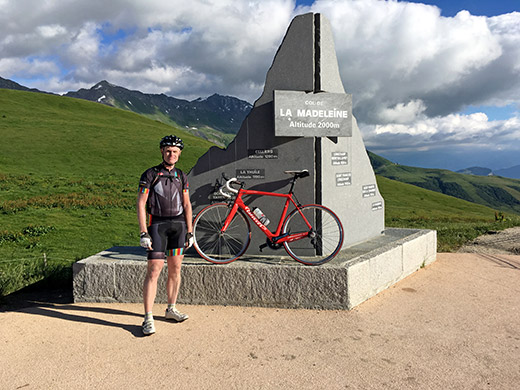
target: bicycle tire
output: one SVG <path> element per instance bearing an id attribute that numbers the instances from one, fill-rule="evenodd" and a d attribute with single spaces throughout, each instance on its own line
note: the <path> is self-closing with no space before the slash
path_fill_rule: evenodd
<path id="1" fill-rule="evenodd" d="M 321 205 L 310 204 L 294 210 L 288 215 L 283 225 L 282 232 L 292 234 L 300 232 L 305 232 L 309 230 L 299 212 L 303 213 L 307 219 L 312 225 L 315 235 L 294 241 L 283 243 L 286 252 L 295 260 L 306 265 L 320 265 L 326 263 L 336 256 L 342 246 L 343 240 L 343 228 L 340 220 L 333 211 Z"/>
<path id="2" fill-rule="evenodd" d="M 251 238 L 251 231 L 249 222 L 243 213 L 239 208 L 227 229 L 223 235 L 220 231 L 231 209 L 226 203 L 217 203 L 208 206 L 199 212 L 195 219 L 193 224 L 194 246 L 199 255 L 207 261 L 217 264 L 227 264 L 239 258 L 248 248 Z"/>

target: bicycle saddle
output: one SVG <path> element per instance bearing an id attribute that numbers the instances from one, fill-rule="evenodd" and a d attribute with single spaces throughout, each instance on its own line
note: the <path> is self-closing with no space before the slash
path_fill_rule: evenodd
<path id="1" fill-rule="evenodd" d="M 295 177 L 296 178 L 302 178 L 306 177 L 310 175 L 308 170 L 306 169 L 302 170 L 288 170 L 283 172 L 287 174 L 294 175 Z"/>

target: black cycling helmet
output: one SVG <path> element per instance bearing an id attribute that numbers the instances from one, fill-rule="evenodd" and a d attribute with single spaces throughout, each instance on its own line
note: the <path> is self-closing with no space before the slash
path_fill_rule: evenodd
<path id="1" fill-rule="evenodd" d="M 164 137 L 163 137 L 160 142 L 160 148 L 167 146 L 175 146 L 182 150 L 184 147 L 183 140 L 173 135 L 169 135 Z"/>

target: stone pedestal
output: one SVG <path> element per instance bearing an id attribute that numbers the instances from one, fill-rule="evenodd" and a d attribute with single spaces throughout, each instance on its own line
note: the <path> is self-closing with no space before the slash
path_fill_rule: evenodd
<path id="1" fill-rule="evenodd" d="M 182 269 L 182 282 L 178 303 L 191 304 L 253 306 L 268 307 L 328 309 L 351 309 L 407 276 L 434 261 L 436 257 L 436 231 L 408 229 L 386 229 L 384 234 L 345 249 L 330 262 L 318 267 L 307 267 L 286 256 L 279 257 L 247 255 L 232 263 L 225 265 L 210 264 L 197 256 L 186 256 Z M 147 266 L 145 249 L 138 247 L 114 247 L 77 262 L 73 265 L 73 290 L 75 302 L 121 302 L 142 303 L 142 288 Z M 156 303 L 166 303 L 166 268 L 159 277 Z"/>

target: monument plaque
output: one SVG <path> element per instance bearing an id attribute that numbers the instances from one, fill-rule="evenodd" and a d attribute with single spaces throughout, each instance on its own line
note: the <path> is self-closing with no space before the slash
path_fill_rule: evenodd
<path id="1" fill-rule="evenodd" d="M 376 211 L 384 209 L 383 208 L 383 202 L 379 201 L 377 202 L 372 203 L 372 211 Z"/>
<path id="2" fill-rule="evenodd" d="M 333 152 L 332 151 L 331 156 L 332 165 L 348 165 L 348 153 L 346 152 Z"/>
<path id="3" fill-rule="evenodd" d="M 245 168 L 247 169 L 237 169 L 236 172 L 235 176 L 238 180 L 259 179 L 265 179 L 265 169 L 264 169 Z"/>
<path id="4" fill-rule="evenodd" d="M 315 94 L 296 91 L 284 91 L 274 90 L 274 97 L 275 123 L 275 136 L 305 136 L 309 137 L 322 136 L 335 136 L 350 137 L 352 134 L 352 95 L 348 94 L 344 94 L 320 92 Z"/>
<path id="5" fill-rule="evenodd" d="M 248 149 L 248 158 L 251 159 L 278 159 L 278 149 Z"/>
<path id="6" fill-rule="evenodd" d="M 336 173 L 336 186 L 339 187 L 348 186 L 352 184 L 352 173 L 350 172 L 344 172 L 340 173 Z"/>
<path id="7" fill-rule="evenodd" d="M 363 198 L 376 196 L 376 186 L 375 184 L 372 184 L 368 185 L 364 185 L 362 188 L 362 194 Z"/>

